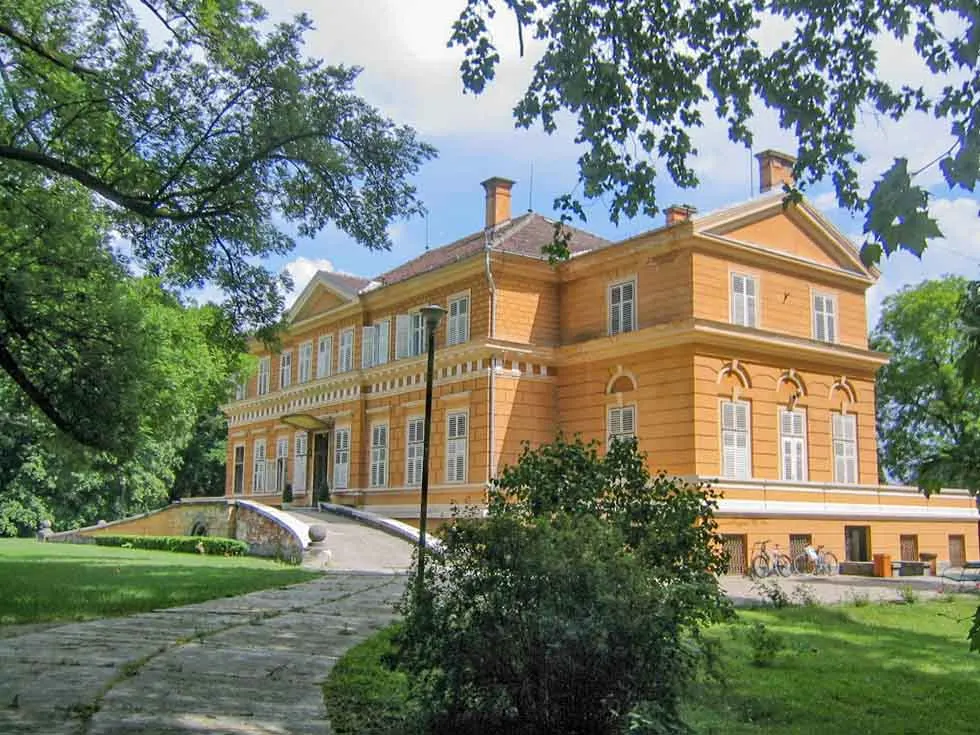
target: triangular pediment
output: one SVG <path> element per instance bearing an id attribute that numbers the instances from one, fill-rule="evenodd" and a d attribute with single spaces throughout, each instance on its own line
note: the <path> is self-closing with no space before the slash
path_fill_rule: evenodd
<path id="1" fill-rule="evenodd" d="M 345 288 L 331 278 L 328 272 L 321 271 L 316 274 L 297 299 L 289 311 L 287 317 L 288 322 L 293 323 L 306 320 L 332 310 L 348 303 L 356 298 L 357 294 Z"/>
<path id="2" fill-rule="evenodd" d="M 877 278 L 877 272 L 864 266 L 855 245 L 807 201 L 783 207 L 782 196 L 769 196 L 715 213 L 695 221 L 696 231 L 784 255 L 826 267 L 840 269 L 872 279 Z"/>

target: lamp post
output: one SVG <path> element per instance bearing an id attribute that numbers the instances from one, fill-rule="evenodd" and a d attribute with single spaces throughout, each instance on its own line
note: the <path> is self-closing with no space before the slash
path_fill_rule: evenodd
<path id="1" fill-rule="evenodd" d="M 424 323 L 427 347 L 427 359 L 422 468 L 420 500 L 418 559 L 416 583 L 417 600 L 421 601 L 424 584 L 428 492 L 429 478 L 429 455 L 431 424 L 435 342 L 435 332 L 446 311 L 443 307 L 434 304 L 421 308 Z"/>

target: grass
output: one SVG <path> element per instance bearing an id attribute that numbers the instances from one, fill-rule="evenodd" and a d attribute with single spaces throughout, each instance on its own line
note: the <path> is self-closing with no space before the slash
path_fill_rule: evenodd
<path id="1" fill-rule="evenodd" d="M 805 606 L 740 612 L 737 622 L 712 628 L 707 636 L 720 644 L 721 681 L 702 681 L 685 706 L 685 719 L 699 735 L 805 735 L 835 732 L 889 734 L 976 731 L 975 703 L 980 697 L 980 656 L 969 652 L 966 636 L 977 602 L 976 597 L 956 597 L 914 604 L 867 604 L 836 607 Z M 381 662 L 392 650 L 393 628 L 388 628 L 349 651 L 335 666 L 323 689 L 333 731 L 339 734 L 388 735 L 407 731 L 409 712 L 407 679 L 403 673 L 389 671 Z M 784 647 L 767 667 L 754 666 L 750 631 L 759 623 L 781 638 Z"/>
<path id="2" fill-rule="evenodd" d="M 779 735 L 844 732 L 853 733 L 897 733 L 968 732 L 976 730 L 975 702 L 980 698 L 980 657 L 969 652 L 966 636 L 978 599 L 959 596 L 943 601 L 913 604 L 867 604 L 839 607 L 800 607 L 740 612 L 738 622 L 711 630 L 708 635 L 721 643 L 723 683 L 702 684 L 686 711 L 688 723 L 701 735 L 738 735 L 744 733 Z M 768 668 L 753 666 L 749 630 L 757 622 L 782 638 L 784 646 Z"/>
<path id="3" fill-rule="evenodd" d="M 68 544 L 40 544 L 32 540 L 1 539 L 0 547 L 0 624 L 36 623 L 81 620 L 124 615 L 197 602 L 306 581 L 316 577 L 315 573 L 267 560 L 246 557 L 232 558 Z"/>

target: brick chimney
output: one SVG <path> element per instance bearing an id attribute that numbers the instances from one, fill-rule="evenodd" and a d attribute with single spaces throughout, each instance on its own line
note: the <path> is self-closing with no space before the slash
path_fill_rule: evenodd
<path id="1" fill-rule="evenodd" d="M 774 188 L 781 188 L 785 184 L 791 187 L 794 183 L 793 168 L 797 158 L 772 149 L 767 149 L 755 155 L 759 163 L 760 193 L 764 193 Z"/>
<path id="2" fill-rule="evenodd" d="M 677 204 L 669 206 L 665 211 L 666 217 L 666 225 L 669 226 L 691 219 L 689 218 L 698 211 L 695 207 L 688 205 L 682 205 Z"/>
<path id="3" fill-rule="evenodd" d="M 489 229 L 497 226 L 511 219 L 511 189 L 515 182 L 511 180 L 499 177 L 491 177 L 481 183 L 486 193 L 486 214 L 485 227 Z"/>

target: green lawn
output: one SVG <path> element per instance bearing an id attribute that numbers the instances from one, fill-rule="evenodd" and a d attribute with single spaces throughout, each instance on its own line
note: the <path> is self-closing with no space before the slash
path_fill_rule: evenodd
<path id="1" fill-rule="evenodd" d="M 0 624 L 79 620 L 122 615 L 181 605 L 305 581 L 315 577 L 315 573 L 271 561 L 247 557 L 231 558 L 70 544 L 40 544 L 32 540 L 0 539 Z"/>
<path id="2" fill-rule="evenodd" d="M 713 628 L 707 635 L 721 644 L 721 682 L 703 682 L 692 694 L 685 710 L 687 722 L 701 735 L 738 735 L 744 733 L 775 735 L 823 735 L 827 733 L 917 734 L 977 732 L 976 702 L 980 700 L 980 655 L 969 652 L 966 634 L 978 602 L 977 597 L 958 597 L 951 601 L 836 607 L 804 607 L 740 612 L 738 622 Z M 387 671 L 379 662 L 390 649 L 390 628 L 354 648 L 336 665 L 323 689 L 334 732 L 340 735 L 393 735 L 400 732 L 401 718 L 406 710 L 407 680 L 403 674 Z M 781 636 L 785 646 L 768 668 L 753 666 L 746 631 L 758 621 Z"/>

